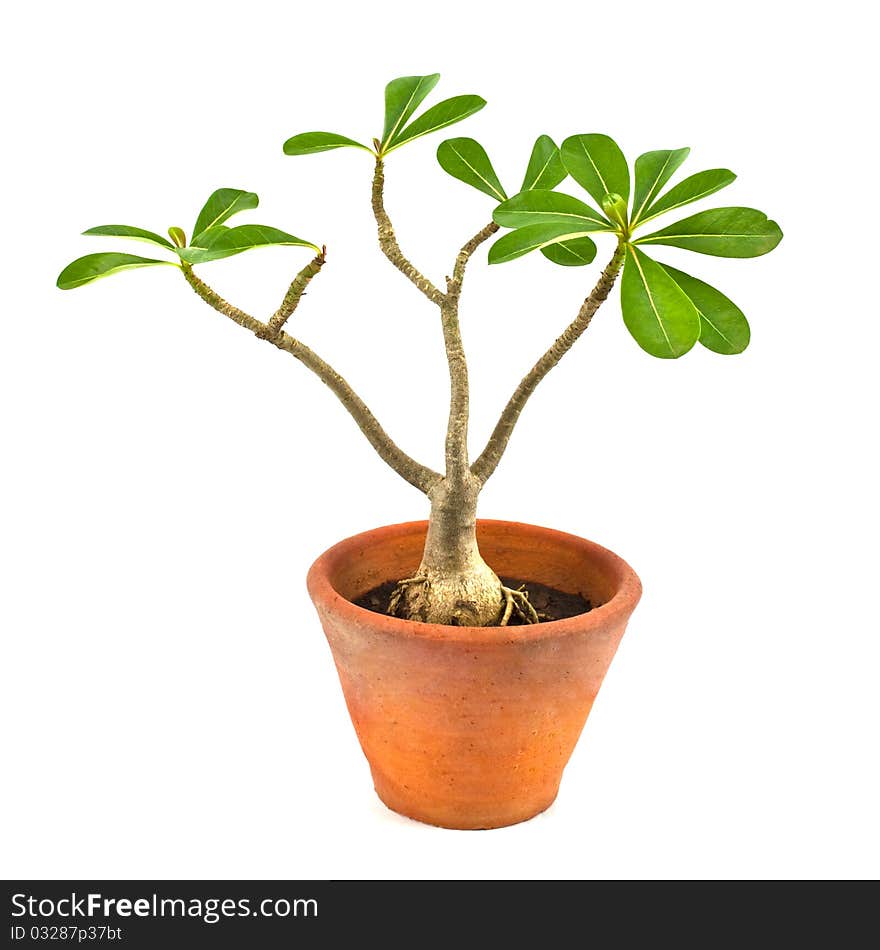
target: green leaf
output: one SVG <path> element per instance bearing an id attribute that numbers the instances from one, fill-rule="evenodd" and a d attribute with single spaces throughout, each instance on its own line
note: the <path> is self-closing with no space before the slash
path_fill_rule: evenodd
<path id="1" fill-rule="evenodd" d="M 156 265 L 165 265 L 178 266 L 175 262 L 155 259 L 149 259 L 129 254 L 110 252 L 100 252 L 81 257 L 65 267 L 57 279 L 57 286 L 61 289 L 72 289 L 117 272 L 134 268 Z"/>
<path id="2" fill-rule="evenodd" d="M 231 228 L 226 225 L 220 224 L 203 231 L 199 236 L 197 246 L 195 241 L 191 242 L 193 246 L 206 247 L 210 246 L 213 241 L 222 233 L 228 232 Z M 190 245 L 184 245 L 185 248 Z"/>
<path id="3" fill-rule="evenodd" d="M 578 199 L 563 193 L 539 189 L 523 192 L 505 201 L 496 208 L 492 218 L 501 226 L 517 228 L 537 224 L 561 224 L 581 231 L 613 230 L 613 226 L 602 214 Z"/>
<path id="4" fill-rule="evenodd" d="M 541 248 L 542 255 L 554 263 L 565 266 L 583 266 L 592 262 L 596 254 L 596 246 L 590 238 L 577 238 L 570 240 L 551 244 Z"/>
<path id="5" fill-rule="evenodd" d="M 661 244 L 679 247 L 704 254 L 723 257 L 742 258 L 756 257 L 768 253 L 776 247 L 783 236 L 778 224 L 756 209 L 737 207 L 727 207 L 707 210 L 688 217 L 662 230 L 640 238 L 634 243 L 643 244 Z"/>
<path id="6" fill-rule="evenodd" d="M 532 151 L 523 183 L 520 192 L 529 191 L 534 189 L 549 190 L 554 188 L 564 180 L 568 174 L 562 162 L 558 148 L 551 137 L 542 134 L 535 142 Z"/>
<path id="7" fill-rule="evenodd" d="M 711 169 L 692 175 L 673 187 L 653 204 L 649 206 L 640 219 L 641 223 L 717 192 L 737 179 L 734 173 L 726 169 Z"/>
<path id="8" fill-rule="evenodd" d="M 299 246 L 312 248 L 316 251 L 320 250 L 316 245 L 280 230 L 262 225 L 248 224 L 232 228 L 219 228 L 211 234 L 206 246 L 192 246 L 178 251 L 181 258 L 190 263 L 201 263 L 228 257 L 257 247 L 274 246 Z"/>
<path id="9" fill-rule="evenodd" d="M 427 110 L 407 127 L 397 133 L 388 147 L 384 149 L 386 153 L 398 148 L 408 142 L 458 122 L 474 114 L 486 105 L 486 101 L 477 95 L 464 95 L 445 100 Z"/>
<path id="10" fill-rule="evenodd" d="M 186 247 L 187 243 L 185 232 L 181 228 L 174 226 L 168 228 L 168 233 L 172 240 L 175 249 Z"/>
<path id="11" fill-rule="evenodd" d="M 135 227 L 123 225 L 105 225 L 88 229 L 82 234 L 92 236 L 114 236 L 149 242 L 167 248 L 173 249 L 172 243 L 162 236 L 156 233 Z"/>
<path id="12" fill-rule="evenodd" d="M 504 201 L 507 196 L 483 147 L 472 138 L 456 138 L 443 141 L 437 149 L 437 160 L 443 169 L 452 176 L 499 201 Z"/>
<path id="13" fill-rule="evenodd" d="M 436 73 L 425 76 L 413 76 L 397 78 L 388 83 L 385 89 L 385 117 L 382 143 L 383 147 L 389 143 L 411 117 L 422 102 L 433 89 L 439 80 L 440 74 Z"/>
<path id="14" fill-rule="evenodd" d="M 356 141 L 345 136 L 329 132 L 315 131 L 297 134 L 286 140 L 283 146 L 284 153 L 291 156 L 308 155 L 344 147 L 353 147 L 372 152 L 370 148 Z"/>
<path id="15" fill-rule="evenodd" d="M 593 245 L 591 254 L 595 255 L 595 246 L 584 230 L 578 230 L 567 224 L 549 223 L 526 226 L 510 232 L 499 239 L 489 249 L 488 259 L 490 264 L 507 262 L 537 249 L 542 249 L 555 244 L 577 240 L 581 242 L 578 246 L 581 255 L 589 253 L 589 245 Z"/>
<path id="16" fill-rule="evenodd" d="M 728 298 L 714 287 L 681 271 L 664 264 L 663 269 L 667 272 L 690 299 L 700 314 L 701 330 L 699 342 L 714 352 L 726 355 L 731 355 L 743 352 L 749 344 L 750 330 L 748 322 L 742 311 Z"/>
<path id="17" fill-rule="evenodd" d="M 565 139 L 561 147 L 561 159 L 568 173 L 600 204 L 606 194 L 617 193 L 627 202 L 630 192 L 630 177 L 626 160 L 618 145 L 608 136 L 601 134 L 580 134 Z"/>
<path id="18" fill-rule="evenodd" d="M 257 194 L 236 189 L 223 188 L 215 191 L 209 198 L 200 212 L 194 226 L 192 236 L 192 244 L 197 244 L 202 233 L 213 227 L 221 224 L 233 215 L 241 211 L 254 209 L 258 206 L 259 200 Z"/>
<path id="19" fill-rule="evenodd" d="M 689 147 L 675 150 L 659 150 L 646 153 L 638 157 L 635 162 L 635 188 L 631 220 L 633 224 L 637 223 L 664 186 L 689 155 Z"/>
<path id="20" fill-rule="evenodd" d="M 628 245 L 621 286 L 621 301 L 624 323 L 638 344 L 648 353 L 659 358 L 678 358 L 693 347 L 700 335 L 700 316 L 692 302 L 662 266 L 631 245 Z"/>

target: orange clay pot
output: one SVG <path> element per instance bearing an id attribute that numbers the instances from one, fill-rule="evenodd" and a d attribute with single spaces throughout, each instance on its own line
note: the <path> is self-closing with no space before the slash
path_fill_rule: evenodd
<path id="1" fill-rule="evenodd" d="M 555 799 L 562 776 L 642 588 L 634 571 L 611 551 L 572 535 L 525 524 L 487 520 L 478 522 L 477 534 L 482 555 L 497 573 L 584 594 L 596 607 L 582 616 L 531 626 L 473 628 L 415 623 L 371 612 L 350 602 L 385 581 L 411 576 L 420 561 L 428 522 L 415 522 L 379 528 L 344 540 L 321 555 L 309 571 L 308 586 L 332 651 L 348 709 L 382 801 L 391 809 L 419 821 L 454 829 L 487 829 L 523 822 L 546 809 Z"/>

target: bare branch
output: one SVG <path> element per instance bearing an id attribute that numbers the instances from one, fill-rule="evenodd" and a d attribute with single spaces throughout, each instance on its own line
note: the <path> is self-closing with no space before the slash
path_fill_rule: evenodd
<path id="1" fill-rule="evenodd" d="M 448 282 L 448 293 L 459 297 L 466 268 L 472 254 L 487 240 L 499 230 L 499 226 L 492 221 L 469 240 L 461 249 L 457 256 L 452 277 Z"/>
<path id="2" fill-rule="evenodd" d="M 446 477 L 461 485 L 469 475 L 468 442 L 469 408 L 469 387 L 468 368 L 460 330 L 457 298 L 451 298 L 441 309 L 442 327 L 450 380 L 450 405 L 445 446 Z"/>
<path id="3" fill-rule="evenodd" d="M 450 379 L 450 405 L 445 446 L 446 458 L 446 477 L 461 485 L 469 475 L 468 442 L 469 410 L 469 388 L 468 367 L 461 336 L 459 316 L 459 301 L 465 269 L 471 256 L 480 245 L 498 230 L 498 226 L 490 222 L 463 246 L 456 259 L 452 278 L 447 278 L 447 293 L 441 309 L 442 328 Z"/>
<path id="4" fill-rule="evenodd" d="M 382 159 L 377 157 L 372 188 L 372 207 L 378 227 L 378 237 L 381 250 L 396 268 L 403 273 L 429 300 L 441 307 L 446 296 L 417 270 L 403 254 L 397 241 L 391 221 L 384 207 L 384 168 Z"/>
<path id="5" fill-rule="evenodd" d="M 312 278 L 318 274 L 326 259 L 326 247 L 324 247 L 318 255 L 298 273 L 292 282 L 281 304 L 278 309 L 268 322 L 268 328 L 272 333 L 276 333 L 283 329 L 286 322 L 294 312 Z"/>
<path id="6" fill-rule="evenodd" d="M 585 299 L 576 318 L 537 362 L 522 380 L 506 405 L 484 450 L 471 468 L 472 473 L 483 483 L 493 474 L 509 442 L 513 430 L 526 403 L 541 381 L 569 350 L 589 325 L 593 316 L 610 292 L 622 265 L 625 255 L 625 244 L 621 242 L 590 295 Z"/>
<path id="7" fill-rule="evenodd" d="M 191 265 L 183 264 L 181 268 L 185 278 L 198 296 L 216 310 L 252 332 L 259 338 L 267 340 L 281 350 L 288 352 L 314 373 L 336 395 L 383 461 L 408 482 L 426 494 L 441 478 L 440 474 L 417 462 L 400 449 L 386 433 L 370 410 L 341 375 L 307 346 L 280 328 L 276 329 L 270 323 L 263 323 L 226 301 L 193 273 Z"/>

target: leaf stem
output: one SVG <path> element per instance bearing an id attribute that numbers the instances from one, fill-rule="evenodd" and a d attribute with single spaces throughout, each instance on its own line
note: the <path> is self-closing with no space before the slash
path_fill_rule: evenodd
<path id="1" fill-rule="evenodd" d="M 485 448 L 471 468 L 472 473 L 483 483 L 492 475 L 509 443 L 513 431 L 525 405 L 541 381 L 571 348 L 589 325 L 595 313 L 608 296 L 624 261 L 627 246 L 621 239 L 612 257 L 589 296 L 584 301 L 575 319 L 540 358 L 522 380 L 506 405 L 495 427 Z"/>
<path id="2" fill-rule="evenodd" d="M 286 322 L 296 309 L 309 283 L 319 272 L 326 260 L 326 247 L 323 247 L 320 253 L 296 275 L 278 309 L 269 320 L 267 325 L 271 334 L 275 334 L 282 330 Z"/>
<path id="3" fill-rule="evenodd" d="M 377 155 L 372 188 L 372 208 L 378 228 L 378 237 L 380 248 L 392 264 L 402 273 L 430 300 L 439 307 L 444 303 L 445 295 L 404 256 L 399 245 L 390 219 L 384 207 L 384 165 L 381 155 Z"/>
<path id="4" fill-rule="evenodd" d="M 451 280 L 447 284 L 448 295 L 456 297 L 460 296 L 465 270 L 472 254 L 487 240 L 499 230 L 499 226 L 494 222 L 490 222 L 465 243 L 457 256 Z"/>

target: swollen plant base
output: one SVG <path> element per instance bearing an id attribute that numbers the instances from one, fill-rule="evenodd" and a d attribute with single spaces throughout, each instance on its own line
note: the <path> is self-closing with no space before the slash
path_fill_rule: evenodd
<path id="1" fill-rule="evenodd" d="M 347 705 L 380 798 L 393 811 L 426 823 L 454 829 L 488 829 L 522 822 L 545 810 L 555 800 L 560 781 L 641 591 L 639 578 L 621 558 L 592 542 L 550 529 L 503 521 L 478 521 L 477 534 L 481 552 L 498 574 L 528 578 L 564 591 L 581 592 L 595 605 L 589 612 L 563 620 L 526 626 L 473 628 L 418 623 L 387 616 L 356 606 L 353 601 L 391 577 L 405 576 L 420 562 L 428 523 L 416 522 L 380 528 L 344 540 L 320 556 L 308 574 L 308 585 L 333 655 Z"/>
<path id="2" fill-rule="evenodd" d="M 501 576 L 500 580 L 504 587 L 516 591 L 522 591 L 536 612 L 539 622 L 548 622 L 578 616 L 591 610 L 591 604 L 580 594 L 571 594 L 531 581 Z M 389 609 L 394 592 L 399 585 L 395 581 L 388 581 L 356 599 L 356 605 L 381 614 L 393 613 Z M 508 621 L 508 626 L 517 626 L 529 622 L 513 612 Z"/>

